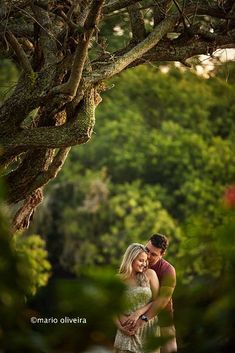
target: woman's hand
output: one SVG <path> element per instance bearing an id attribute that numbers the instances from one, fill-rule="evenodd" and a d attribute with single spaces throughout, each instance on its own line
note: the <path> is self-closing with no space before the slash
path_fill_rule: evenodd
<path id="1" fill-rule="evenodd" d="M 121 331 L 126 335 L 131 336 L 135 335 L 136 331 L 137 330 L 133 329 L 132 330 L 127 328 L 120 325 L 119 330 Z"/>
<path id="2" fill-rule="evenodd" d="M 121 316 L 120 316 L 116 323 L 119 330 L 123 332 L 126 335 L 130 336 L 135 335 L 136 331 L 135 329 L 124 326 L 123 323 L 127 320 L 128 316 L 124 315 L 123 315 Z"/>
<path id="3" fill-rule="evenodd" d="M 140 316 L 141 315 L 139 311 L 137 310 L 127 317 L 125 321 L 122 321 L 122 326 L 128 329 L 133 329 L 133 326 L 134 328 Z"/>

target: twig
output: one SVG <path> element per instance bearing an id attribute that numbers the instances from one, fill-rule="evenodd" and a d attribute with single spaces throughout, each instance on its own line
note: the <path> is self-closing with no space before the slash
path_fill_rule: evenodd
<path id="1" fill-rule="evenodd" d="M 173 1 L 171 0 L 167 0 L 161 1 L 159 4 L 159 1 L 155 0 L 154 3 L 153 8 L 154 26 L 154 27 L 160 23 L 166 16 L 167 13 L 171 6 Z"/>
<path id="2" fill-rule="evenodd" d="M 65 14 L 63 10 L 62 9 L 59 13 L 59 15 L 69 26 L 70 27 L 73 29 L 75 29 L 80 33 L 81 33 L 83 32 L 83 28 L 75 23 Z"/>
<path id="3" fill-rule="evenodd" d="M 189 20 L 186 15 L 184 15 L 183 11 L 180 7 L 177 1 L 178 0 L 173 0 L 173 1 L 176 6 L 178 10 L 181 15 L 184 27 L 185 27 L 186 30 L 188 27 L 185 21 L 186 18 L 187 20 L 189 25 L 191 25 L 191 24 Z"/>
<path id="4" fill-rule="evenodd" d="M 136 3 L 140 1 L 141 0 L 117 0 L 113 2 L 104 6 L 104 10 L 103 8 L 105 14 L 118 10 Z"/>
<path id="5" fill-rule="evenodd" d="M 62 46 L 62 43 L 52 34 L 54 33 L 49 32 L 37 19 L 28 12 L 26 10 L 22 9 L 19 7 L 15 5 L 15 7 L 19 9 L 19 11 L 23 12 L 24 13 L 29 17 L 35 21 L 46 33 L 50 36 L 61 46 Z"/>

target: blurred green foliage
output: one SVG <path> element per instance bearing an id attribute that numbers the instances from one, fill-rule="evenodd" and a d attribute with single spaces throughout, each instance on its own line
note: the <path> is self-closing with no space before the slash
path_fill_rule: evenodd
<path id="1" fill-rule="evenodd" d="M 38 288 L 47 284 L 50 274 L 51 266 L 48 260 L 47 261 L 48 254 L 45 248 L 45 241 L 38 235 L 32 235 L 25 237 L 22 236 L 22 234 L 15 234 L 15 244 L 16 250 L 19 255 L 23 257 L 27 265 L 27 270 L 30 271 L 30 278 L 29 291 L 28 295 L 33 295 L 37 292 Z"/>
<path id="2" fill-rule="evenodd" d="M 234 329 L 235 325 L 235 303 L 234 299 L 235 283 L 235 260 L 234 256 L 235 250 L 235 203 L 233 209 L 227 210 L 221 206 L 220 210 L 224 215 L 224 222 L 216 226 L 212 226 L 210 220 L 203 218 L 190 225 L 189 238 L 181 243 L 189 251 L 184 255 L 183 263 L 176 265 L 182 272 L 184 265 L 186 273 L 191 267 L 191 275 L 197 273 L 193 280 L 190 284 L 184 282 L 184 275 L 179 278 L 175 294 L 176 312 L 176 323 L 180 352 L 185 353 L 189 351 L 193 353 L 199 352 L 206 353 L 212 352 L 219 353 L 227 353 L 235 351 Z M 190 241 L 193 241 L 193 245 L 189 246 Z M 200 267 L 195 269 L 195 264 Z"/>

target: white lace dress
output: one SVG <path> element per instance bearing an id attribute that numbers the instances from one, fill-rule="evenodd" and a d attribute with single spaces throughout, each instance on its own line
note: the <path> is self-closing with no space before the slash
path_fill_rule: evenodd
<path id="1" fill-rule="evenodd" d="M 152 333 L 156 336 L 160 336 L 160 331 L 157 325 L 157 318 L 155 317 L 147 322 L 144 326 L 137 330 L 136 334 L 132 336 L 125 335 L 123 332 L 118 329 L 116 335 L 114 345 L 114 353 L 126 353 L 130 352 L 139 353 L 145 353 L 144 348 L 144 343 L 147 336 Z M 152 298 L 152 294 L 151 290 L 149 286 L 136 286 L 138 287 L 127 288 L 126 295 L 129 309 L 127 313 L 128 315 L 140 308 L 144 306 L 150 302 Z M 153 353 L 158 353 L 161 351 L 156 349 Z"/>

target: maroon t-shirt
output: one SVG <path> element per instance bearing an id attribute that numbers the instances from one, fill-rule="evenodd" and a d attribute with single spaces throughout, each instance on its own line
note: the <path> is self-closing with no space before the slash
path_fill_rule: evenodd
<path id="1" fill-rule="evenodd" d="M 158 277 L 160 286 L 165 286 L 174 288 L 176 285 L 176 272 L 174 267 L 168 262 L 165 259 L 161 258 L 156 264 L 151 267 L 156 273 Z M 158 316 L 159 318 L 160 326 L 168 326 L 172 324 L 173 320 L 173 306 L 172 299 L 170 299 L 170 300 L 164 309 L 160 312 Z"/>

